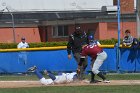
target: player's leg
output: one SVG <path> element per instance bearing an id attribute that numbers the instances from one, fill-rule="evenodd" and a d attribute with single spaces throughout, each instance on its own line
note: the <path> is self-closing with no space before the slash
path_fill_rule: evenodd
<path id="1" fill-rule="evenodd" d="M 67 82 L 66 75 L 65 73 L 60 72 L 59 75 L 55 76 L 54 74 L 49 71 L 44 70 L 45 74 L 47 74 L 54 82 L 56 84 L 66 83 Z"/>
<path id="2" fill-rule="evenodd" d="M 82 68 L 83 69 L 82 73 L 83 71 L 82 75 L 83 73 L 83 80 L 85 78 L 84 75 L 86 69 L 88 64 L 88 56 L 86 56 L 85 60 L 84 60 Z"/>
<path id="3" fill-rule="evenodd" d="M 85 68 L 87 67 L 83 67 L 83 63 L 81 67 L 80 65 L 80 73 L 78 73 L 78 78 L 79 80 L 83 80 L 84 78 L 84 68 Z M 81 57 L 80 53 L 74 53 L 74 57 L 78 65 L 80 62 L 80 57 Z"/>
<path id="4" fill-rule="evenodd" d="M 54 83 L 52 78 L 50 79 L 45 79 L 41 73 L 40 73 L 36 68 L 35 73 L 40 80 L 41 83 L 45 85 L 55 84 Z"/>
<path id="5" fill-rule="evenodd" d="M 98 55 L 93 65 L 93 66 L 92 70 L 94 74 L 96 74 L 101 78 L 102 78 L 105 83 L 109 83 L 111 81 L 105 79 L 107 78 L 99 71 L 99 69 L 103 63 L 103 62 L 107 57 L 107 56 L 106 52 L 103 52 L 99 54 Z"/>
<path id="6" fill-rule="evenodd" d="M 34 67 L 30 67 L 28 70 L 28 71 L 33 72 L 34 72 L 42 84 L 46 85 L 53 84 L 53 80 L 51 79 L 45 79 L 41 73 L 39 71 L 36 66 L 32 66 Z"/>
<path id="7" fill-rule="evenodd" d="M 95 75 L 91 70 L 91 79 L 90 83 L 98 83 L 96 82 L 95 81 Z"/>
<path id="8" fill-rule="evenodd" d="M 56 79 L 55 75 L 50 72 L 51 71 L 44 70 L 44 73 L 48 75 L 52 80 L 55 80 Z"/>
<path id="9" fill-rule="evenodd" d="M 36 66 L 32 66 L 34 67 L 31 67 L 27 70 L 30 72 L 34 72 L 39 79 L 43 78 L 42 74 L 39 72 Z"/>
<path id="10" fill-rule="evenodd" d="M 94 75 L 93 71 L 90 72 L 91 76 L 91 80 L 90 83 L 95 83 L 102 82 L 100 80 L 96 80 L 95 77 L 95 73 Z M 93 64 L 95 60 L 93 58 L 91 61 L 91 68 L 93 68 Z"/>

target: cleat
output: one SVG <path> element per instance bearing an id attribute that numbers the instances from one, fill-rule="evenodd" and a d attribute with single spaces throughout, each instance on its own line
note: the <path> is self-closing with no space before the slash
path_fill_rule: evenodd
<path id="1" fill-rule="evenodd" d="M 91 80 L 90 83 L 96 83 L 101 82 L 101 80 Z"/>
<path id="2" fill-rule="evenodd" d="M 104 83 L 110 83 L 110 81 L 108 80 L 103 80 Z"/>
<path id="3" fill-rule="evenodd" d="M 31 67 L 27 70 L 30 72 L 33 72 L 38 68 L 35 66 Z"/>
<path id="4" fill-rule="evenodd" d="M 90 83 L 98 83 L 98 80 L 91 80 Z"/>

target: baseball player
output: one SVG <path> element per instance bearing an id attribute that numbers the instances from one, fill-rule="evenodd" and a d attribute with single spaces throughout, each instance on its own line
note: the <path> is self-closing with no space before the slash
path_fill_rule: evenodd
<path id="1" fill-rule="evenodd" d="M 79 65 L 80 66 L 83 61 L 84 61 L 86 56 L 90 56 L 92 59 L 92 64 L 93 62 L 92 68 L 92 72 L 93 72 L 91 76 L 91 82 L 89 83 L 96 83 L 98 82 L 94 79 L 95 75 L 97 75 L 104 80 L 103 81 L 103 82 L 108 83 L 110 83 L 110 81 L 106 79 L 106 78 L 99 70 L 100 66 L 102 65 L 104 61 L 107 57 L 107 53 L 100 47 L 99 46 L 100 43 L 98 41 L 94 40 L 93 36 L 91 35 L 88 36 L 89 44 L 84 46 L 83 47 L 81 54 L 81 57 Z"/>
<path id="2" fill-rule="evenodd" d="M 41 83 L 42 84 L 46 85 L 57 84 L 68 83 L 76 81 L 78 79 L 77 74 L 76 72 L 68 73 L 63 73 L 60 75 L 55 76 L 55 75 L 50 72 L 46 71 L 47 70 L 43 71 L 51 78 L 49 79 L 45 79 L 42 74 L 38 71 L 36 66 L 32 66 L 34 67 L 30 67 L 28 70 L 28 71 L 35 72 L 35 73 L 39 79 Z"/>

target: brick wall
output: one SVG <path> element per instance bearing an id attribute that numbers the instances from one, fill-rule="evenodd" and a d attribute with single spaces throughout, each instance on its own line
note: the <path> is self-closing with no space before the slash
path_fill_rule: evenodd
<path id="1" fill-rule="evenodd" d="M 15 28 L 15 38 L 17 43 L 21 41 L 21 37 L 25 37 L 27 42 L 40 42 L 40 38 L 38 28 Z M 11 28 L 0 28 L 0 43 L 12 43 L 14 41 L 13 38 L 13 29 Z"/>
<path id="2" fill-rule="evenodd" d="M 121 13 L 125 14 L 123 13 L 134 13 L 134 0 L 120 0 L 121 12 Z M 114 5 L 117 5 L 117 0 L 115 0 L 113 1 Z"/>

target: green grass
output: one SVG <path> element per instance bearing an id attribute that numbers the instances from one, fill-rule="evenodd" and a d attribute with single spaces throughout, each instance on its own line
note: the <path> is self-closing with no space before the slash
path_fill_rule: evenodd
<path id="1" fill-rule="evenodd" d="M 23 88 L 0 88 L 0 93 L 140 93 L 140 85 L 116 85 L 110 86 L 96 85 L 98 86 L 90 85 L 92 86 L 88 85 L 90 86 L 45 86 L 39 87 Z M 140 80 L 140 73 L 138 74 L 107 74 L 106 77 L 110 80 Z M 26 75 L 28 76 L 24 75 L 0 75 L 0 81 L 15 80 L 38 80 L 36 76 L 33 74 L 31 75 Z M 90 79 L 90 75 L 89 75 L 85 78 Z M 97 77 L 96 77 L 97 79 L 99 78 Z"/>
<path id="2" fill-rule="evenodd" d="M 24 75 L 4 75 L 0 76 L 0 81 L 5 81 L 9 80 L 10 81 L 15 81 L 13 80 L 17 81 L 24 80 L 30 81 L 28 80 L 38 80 L 38 78 L 34 75 L 26 75 L 28 76 Z"/>
<path id="3" fill-rule="evenodd" d="M 117 74 L 110 74 L 104 75 L 108 78 L 106 79 L 113 80 L 140 80 L 140 72 L 139 74 L 135 74 L 134 72 L 134 74 L 130 73 L 124 74 L 119 74 L 115 73 Z M 29 74 L 31 75 L 0 75 L 0 81 L 6 80 L 4 81 L 9 80 L 38 80 L 38 78 L 33 74 Z M 87 75 L 86 78 L 89 79 L 90 79 L 90 75 Z M 100 79 L 97 75 L 95 78 Z M 44 76 L 47 78 L 48 78 L 46 75 Z"/>
<path id="4" fill-rule="evenodd" d="M 110 74 L 105 77 L 109 78 L 111 80 L 140 80 L 140 73 L 138 74 L 134 74 L 130 73 L 132 74 L 127 73 L 125 74 Z"/>
<path id="5" fill-rule="evenodd" d="M 105 75 L 106 78 L 110 80 L 140 80 L 140 73 L 138 74 L 132 73 L 134 74 L 131 73 L 119 74 L 118 73 L 112 74 L 113 73 Z M 87 76 L 85 77 L 90 80 L 90 75 L 89 75 Z M 101 79 L 96 75 L 95 78 L 97 79 Z"/>
<path id="6" fill-rule="evenodd" d="M 140 91 L 140 86 L 136 85 L 134 86 L 62 86 L 64 87 L 60 86 L 55 87 L 53 86 L 39 87 L 29 88 L 21 88 L 5 89 L 0 89 L 0 93 L 139 93 Z"/>

